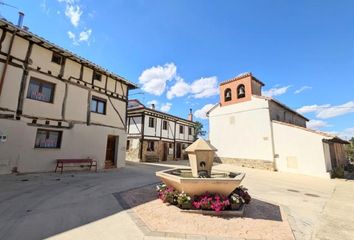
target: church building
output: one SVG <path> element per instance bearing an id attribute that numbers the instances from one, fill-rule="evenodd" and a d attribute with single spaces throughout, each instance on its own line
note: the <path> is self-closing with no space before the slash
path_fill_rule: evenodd
<path id="1" fill-rule="evenodd" d="M 241 166 L 287 172 L 324 177 L 330 177 L 331 172 L 337 167 L 345 164 L 344 144 L 348 142 L 326 133 L 313 130 L 306 127 L 308 119 L 275 99 L 262 95 L 261 88 L 265 85 L 250 73 L 245 73 L 220 84 L 220 102 L 208 112 L 209 122 L 209 136 L 211 144 L 217 148 L 217 159 L 222 162 L 236 164 Z"/>

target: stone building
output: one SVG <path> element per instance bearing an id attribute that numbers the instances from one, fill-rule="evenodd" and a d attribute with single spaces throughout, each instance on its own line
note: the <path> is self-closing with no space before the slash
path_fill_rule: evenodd
<path id="1" fill-rule="evenodd" d="M 94 158 L 98 163 L 98 168 L 124 166 L 125 162 L 126 126 L 126 113 L 129 89 L 136 88 L 134 84 L 123 78 L 38 36 L 1 18 L 0 26 L 0 173 L 53 171 L 55 167 L 55 160 L 66 158 Z"/>
<path id="2" fill-rule="evenodd" d="M 170 160 L 176 160 L 187 159 L 187 155 L 184 150 L 194 141 L 195 126 L 191 109 L 187 120 L 166 113 L 155 110 L 154 104 L 150 109 L 137 100 L 133 100 L 129 100 L 128 107 L 128 125 L 127 156 L 127 160 L 131 161 L 154 162 Z"/>
<path id="3" fill-rule="evenodd" d="M 317 176 L 328 177 L 333 169 L 346 163 L 343 146 L 348 142 L 328 134 L 306 128 L 306 123 L 308 119 L 273 98 L 262 96 L 261 89 L 264 84 L 250 73 L 246 73 L 220 84 L 220 103 L 216 105 L 208 112 L 209 122 L 209 137 L 212 145 L 218 149 L 217 154 L 219 160 L 226 163 L 231 163 L 248 167 L 259 168 Z"/>

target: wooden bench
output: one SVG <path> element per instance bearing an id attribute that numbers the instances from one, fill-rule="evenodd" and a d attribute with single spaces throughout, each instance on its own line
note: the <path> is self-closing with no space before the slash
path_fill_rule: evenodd
<path id="1" fill-rule="evenodd" d="M 80 164 L 81 167 L 84 164 L 86 164 L 86 166 L 89 166 L 89 170 L 91 171 L 91 168 L 94 167 L 95 167 L 95 172 L 97 172 L 97 162 L 96 160 L 87 158 L 88 159 L 58 159 L 56 160 L 57 164 L 56 165 L 55 172 L 57 172 L 57 169 L 60 168 L 61 170 L 61 174 L 63 173 L 63 169 L 65 164 Z"/>

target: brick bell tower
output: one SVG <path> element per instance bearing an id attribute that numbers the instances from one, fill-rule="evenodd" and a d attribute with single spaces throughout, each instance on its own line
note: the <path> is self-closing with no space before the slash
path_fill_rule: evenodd
<path id="1" fill-rule="evenodd" d="M 261 81 L 254 77 L 251 72 L 246 72 L 248 73 L 243 73 L 239 75 L 232 79 L 220 83 L 220 103 L 221 107 L 233 104 L 244 102 L 251 100 L 252 95 L 257 95 L 261 96 L 261 88 L 265 85 Z"/>

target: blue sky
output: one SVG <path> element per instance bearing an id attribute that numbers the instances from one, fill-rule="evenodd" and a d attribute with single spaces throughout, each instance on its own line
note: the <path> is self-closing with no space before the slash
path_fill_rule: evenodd
<path id="1" fill-rule="evenodd" d="M 137 98 L 145 103 L 156 101 L 158 109 L 186 118 L 190 107 L 207 129 L 207 120 L 201 117 L 210 104 L 218 103 L 218 83 L 231 78 L 243 72 L 250 72 L 266 84 L 263 90 L 292 108 L 297 109 L 311 120 L 310 127 L 346 136 L 354 136 L 354 1 L 349 0 L 333 1 L 324 0 L 312 1 L 300 1 L 283 0 L 271 1 L 255 0 L 251 1 L 165 0 L 134 1 L 130 0 L 99 1 L 89 0 L 33 0 L 29 1 L 13 0 L 1 0 L 24 11 L 25 15 L 24 24 L 33 32 L 102 66 L 140 85 L 142 89 L 131 91 L 131 98 Z M 17 10 L 0 4 L 0 14 L 12 22 L 17 22 Z"/>

